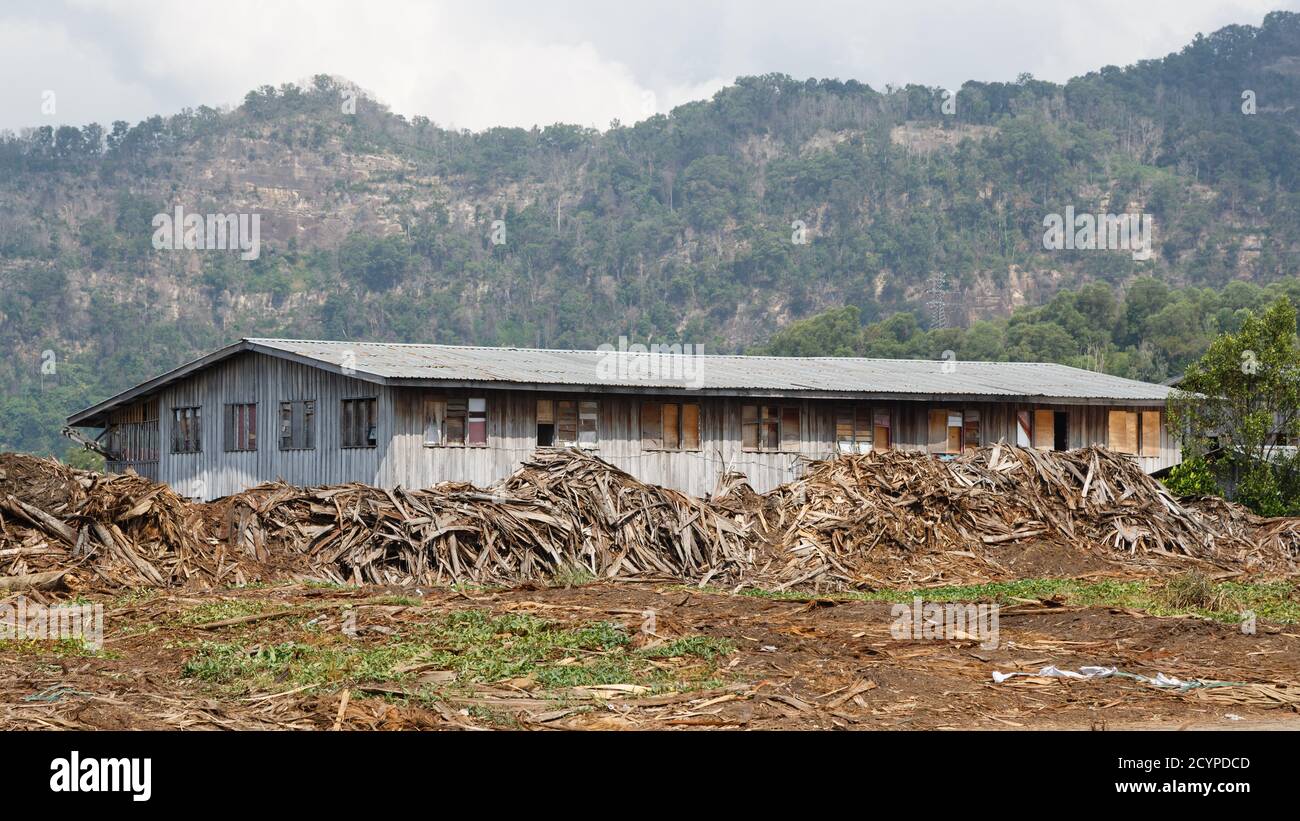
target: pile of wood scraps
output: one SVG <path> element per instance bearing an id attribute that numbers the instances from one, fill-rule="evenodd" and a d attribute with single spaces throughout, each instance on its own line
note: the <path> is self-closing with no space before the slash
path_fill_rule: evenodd
<path id="1" fill-rule="evenodd" d="M 242 578 L 238 561 L 230 557 L 224 545 L 209 534 L 205 508 L 175 494 L 170 488 L 133 474 L 106 475 L 69 468 L 54 460 L 0 453 L 0 574 L 9 578 L 4 587 L 9 590 L 48 587 L 55 573 L 58 585 L 66 585 L 80 574 L 81 581 L 119 586 L 163 586 L 196 581 L 207 586 L 230 583 Z M 28 576 L 28 582 L 13 581 Z"/>
<path id="2" fill-rule="evenodd" d="M 1084 550 L 1134 560 L 1162 557 L 1227 569 L 1293 569 L 1300 550 L 1298 520 L 1263 520 L 1223 501 L 1218 516 L 1183 505 L 1132 460 L 1098 446 L 1059 453 L 1000 444 L 941 460 L 927 453 L 898 451 L 846 455 L 810 463 L 804 476 L 769 493 L 752 515 L 756 532 L 776 549 L 762 572 L 783 588 L 800 585 L 861 586 L 875 579 L 864 571 L 863 560 L 887 558 L 906 563 L 927 555 L 944 554 L 995 564 L 999 547 L 1017 543 L 1046 542 L 1067 550 Z"/>
<path id="3" fill-rule="evenodd" d="M 422 490 L 383 490 L 359 484 L 303 489 L 280 484 L 259 487 L 225 501 L 222 532 L 229 542 L 265 561 L 276 553 L 297 553 L 306 557 L 320 574 L 337 580 L 383 584 L 515 583 L 582 574 L 600 578 L 659 578 L 702 582 L 714 579 L 734 582 L 751 563 L 747 533 L 730 518 L 698 500 L 675 491 L 642 483 L 598 458 L 574 451 L 541 452 L 504 481 L 484 491 L 462 483 L 444 484 Z"/>
<path id="4" fill-rule="evenodd" d="M 388 585 L 469 583 L 503 585 L 560 579 L 661 579 L 703 584 L 815 589 L 949 583 L 953 577 L 1014 577 L 1003 561 L 1028 544 L 1060 556 L 1093 555 L 1099 561 L 1194 566 L 1210 570 L 1295 572 L 1300 550 L 1300 519 L 1263 519 L 1220 499 L 1180 501 L 1126 457 L 1098 447 L 1055 453 L 1001 444 L 942 460 L 926 453 L 898 451 L 845 455 L 809 463 L 803 476 L 764 495 L 756 494 L 740 474 L 726 474 L 708 500 L 642 482 L 621 469 L 580 450 L 540 450 L 509 476 L 487 488 L 450 482 L 419 490 L 388 490 L 360 484 L 302 488 L 273 482 L 212 503 L 196 503 L 134 473 L 104 476 L 33 457 L 0 454 L 0 574 L 5 588 L 66 583 L 65 572 L 113 586 L 224 585 L 260 579 L 315 579 Z"/>

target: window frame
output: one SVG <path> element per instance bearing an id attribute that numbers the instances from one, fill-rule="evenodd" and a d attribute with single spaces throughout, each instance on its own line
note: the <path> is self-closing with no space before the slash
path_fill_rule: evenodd
<path id="1" fill-rule="evenodd" d="M 297 451 L 308 451 L 316 449 L 316 440 L 315 429 L 317 422 L 319 402 L 315 399 L 301 399 L 297 400 L 279 400 L 277 405 L 276 436 L 278 450 L 286 452 Z M 284 415 L 286 408 L 289 412 L 289 446 L 285 446 L 285 438 L 283 434 Z M 297 415 L 301 422 L 301 428 L 295 428 L 293 422 L 295 415 L 295 406 L 301 406 L 301 413 Z M 302 445 L 293 445 L 294 440 L 302 441 Z M 301 437 L 296 436 L 300 432 Z"/>
<path id="2" fill-rule="evenodd" d="M 982 416 L 980 408 L 963 410 L 963 424 L 961 444 L 963 452 L 975 450 L 981 446 L 982 434 Z"/>
<path id="3" fill-rule="evenodd" d="M 1107 448 L 1114 452 L 1137 457 L 1140 453 L 1140 421 L 1137 409 L 1123 408 L 1109 408 L 1107 414 Z M 1126 449 L 1123 441 L 1115 442 L 1116 418 L 1122 419 L 1122 427 L 1126 429 L 1122 433 L 1124 439 L 1128 439 L 1130 435 L 1129 429 L 1131 424 L 1132 450 Z"/>
<path id="4" fill-rule="evenodd" d="M 638 405 L 638 419 L 643 450 L 658 452 L 701 452 L 703 448 L 702 425 L 702 410 L 700 402 L 649 400 L 643 400 Z M 656 406 L 658 429 L 657 444 L 647 445 L 646 430 L 646 413 L 649 406 Z M 695 430 L 694 447 L 687 447 L 687 407 L 694 407 Z M 670 414 L 673 419 L 673 439 L 677 444 L 670 446 L 667 433 Z"/>
<path id="5" fill-rule="evenodd" d="M 954 409 L 950 407 L 929 407 L 927 414 L 927 452 L 940 456 L 956 456 L 964 451 L 965 423 L 966 413 L 964 409 Z M 936 417 L 942 415 L 942 425 L 943 437 L 941 443 L 936 437 Z M 956 449 L 953 448 L 954 436 L 956 440 Z M 959 424 L 953 424 L 954 417 Z"/>
<path id="6" fill-rule="evenodd" d="M 360 396 L 340 399 L 338 426 L 341 449 L 368 449 L 377 447 L 378 433 L 378 396 Z M 354 427 L 356 407 L 367 407 L 369 411 L 368 425 L 364 431 L 360 431 L 362 442 L 349 442 L 349 433 Z M 346 417 L 348 424 L 343 424 Z"/>
<path id="7" fill-rule="evenodd" d="M 223 448 L 225 453 L 255 453 L 258 449 L 257 422 L 257 401 L 251 402 L 233 402 L 224 404 L 223 415 Z M 243 430 L 246 440 L 241 444 L 239 440 L 239 421 L 243 422 Z M 236 416 L 242 410 L 246 411 L 244 419 L 238 420 Z"/>
<path id="8" fill-rule="evenodd" d="M 444 395 L 429 395 L 424 397 L 421 403 L 423 448 L 458 448 L 463 447 L 484 448 L 489 446 L 490 438 L 487 395 L 472 396 Z M 483 441 L 472 441 L 473 430 L 481 426 Z M 482 408 L 471 409 L 471 405 L 482 403 Z M 436 431 L 437 439 L 430 438 L 431 431 Z M 453 441 L 452 430 L 458 431 L 458 435 Z"/>
<path id="9" fill-rule="evenodd" d="M 763 403 L 741 404 L 741 452 L 760 453 L 798 453 L 801 449 L 803 438 L 803 408 L 799 405 L 787 405 L 779 403 Z M 796 414 L 799 421 L 797 439 L 791 440 L 787 437 L 787 418 L 791 413 Z M 747 427 L 755 430 L 755 445 L 746 444 Z M 775 446 L 767 446 L 763 443 L 769 438 L 771 430 L 775 430 Z M 747 418 L 750 407 L 755 411 L 752 420 Z M 786 447 L 789 441 L 795 441 L 796 447 L 792 448 Z M 769 412 L 776 410 L 774 415 Z"/>
<path id="10" fill-rule="evenodd" d="M 169 431 L 170 447 L 170 454 L 178 455 L 202 453 L 202 405 L 197 405 L 173 406 Z M 186 435 L 183 439 L 178 437 L 178 426 L 186 429 Z M 180 414 L 185 411 L 192 411 L 188 417 Z M 182 444 L 186 445 L 193 444 L 192 448 L 181 448 Z M 183 421 L 187 423 L 183 425 L 178 425 Z"/>
<path id="11" fill-rule="evenodd" d="M 1162 410 L 1154 409 L 1111 407 L 1107 413 L 1107 437 L 1106 446 L 1113 451 L 1137 458 L 1159 458 L 1162 452 L 1162 443 L 1164 423 L 1164 416 Z M 1123 449 L 1115 445 L 1112 434 L 1115 427 L 1115 419 L 1117 415 L 1124 417 L 1124 428 L 1131 428 L 1131 434 L 1125 431 L 1125 438 L 1132 437 L 1132 450 Z M 1153 417 L 1155 421 L 1154 443 L 1147 442 L 1147 421 Z"/>
<path id="12" fill-rule="evenodd" d="M 836 454 L 862 454 L 870 452 L 875 449 L 875 408 L 868 404 L 836 404 L 834 411 L 834 445 Z M 850 438 L 846 440 L 841 435 L 845 422 L 850 432 Z"/>

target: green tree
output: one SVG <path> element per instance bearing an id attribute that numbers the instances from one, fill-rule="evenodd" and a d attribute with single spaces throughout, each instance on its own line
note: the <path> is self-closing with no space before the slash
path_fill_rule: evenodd
<path id="1" fill-rule="evenodd" d="M 831 310 L 808 319 L 794 322 L 773 337 L 769 344 L 753 351 L 758 354 L 777 356 L 853 356 L 857 354 L 861 333 L 859 308 L 853 306 L 847 306 Z"/>
<path id="2" fill-rule="evenodd" d="M 1188 368 L 1182 382 L 1169 401 L 1169 427 L 1183 432 L 1184 457 L 1198 459 L 1219 448 L 1219 481 L 1235 480 L 1235 498 L 1261 513 L 1273 516 L 1295 506 L 1300 499 L 1284 499 L 1281 491 L 1295 467 L 1295 460 L 1276 446 L 1294 442 L 1300 435 L 1300 350 L 1296 330 L 1296 310 L 1288 298 L 1282 296 L 1261 315 L 1249 314 L 1238 333 L 1223 333 L 1211 343 L 1206 353 Z"/>

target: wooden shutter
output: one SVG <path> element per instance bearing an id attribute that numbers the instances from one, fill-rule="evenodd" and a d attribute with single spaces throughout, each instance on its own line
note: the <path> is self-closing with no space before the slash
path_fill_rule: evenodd
<path id="1" fill-rule="evenodd" d="M 674 450 L 680 449 L 681 442 L 680 431 L 680 405 L 673 403 L 665 403 L 662 407 L 662 426 L 663 448 Z"/>
<path id="2" fill-rule="evenodd" d="M 978 448 L 980 445 L 980 416 L 978 411 L 967 411 L 964 416 L 964 425 L 963 444 L 964 448 L 969 449 Z"/>
<path id="3" fill-rule="evenodd" d="M 345 400 L 341 401 L 340 420 L 341 445 L 345 447 L 349 447 L 354 445 L 352 419 L 354 402 L 350 400 Z"/>
<path id="4" fill-rule="evenodd" d="M 851 406 L 838 406 L 836 410 L 835 425 L 835 435 L 837 447 L 840 452 L 852 452 L 855 446 L 855 436 L 854 413 Z"/>
<path id="5" fill-rule="evenodd" d="M 661 449 L 663 445 L 662 426 L 662 403 L 646 401 L 641 403 L 640 418 L 642 448 L 648 450 Z"/>
<path id="6" fill-rule="evenodd" d="M 1145 457 L 1159 457 L 1161 453 L 1161 415 L 1159 411 L 1143 411 L 1141 415 L 1141 455 Z"/>
<path id="7" fill-rule="evenodd" d="M 742 450 L 757 450 L 759 439 L 758 406 L 754 405 L 743 405 L 742 410 Z"/>
<path id="8" fill-rule="evenodd" d="M 788 407 L 781 410 L 781 441 L 780 448 L 784 451 L 798 451 L 802 442 L 801 421 L 801 410 L 796 407 Z"/>
<path id="9" fill-rule="evenodd" d="M 1108 416 L 1108 445 L 1111 449 L 1121 453 L 1133 454 L 1137 453 L 1137 412 L 1118 410 L 1110 410 Z"/>
<path id="10" fill-rule="evenodd" d="M 1034 410 L 1033 423 L 1033 447 L 1044 450 L 1052 450 L 1054 446 L 1054 414 L 1052 410 L 1041 410 Z"/>
<path id="11" fill-rule="evenodd" d="M 682 437 L 681 446 L 683 450 L 700 450 L 700 427 L 699 423 L 700 409 L 699 404 L 683 404 L 681 418 Z"/>
<path id="12" fill-rule="evenodd" d="M 892 443 L 891 426 L 891 416 L 889 410 L 875 410 L 874 414 L 873 449 L 880 451 L 885 451 L 890 449 Z"/>
<path id="13" fill-rule="evenodd" d="M 1016 444 L 1020 447 L 1032 447 L 1031 429 L 1032 431 L 1031 412 L 1027 410 L 1019 410 L 1016 415 L 1017 428 L 1016 433 Z"/>
<path id="14" fill-rule="evenodd" d="M 556 443 L 561 446 L 568 447 L 576 445 L 578 438 L 578 420 L 577 405 L 575 401 L 561 400 L 556 402 Z"/>
<path id="15" fill-rule="evenodd" d="M 947 422 L 948 411 L 941 409 L 931 409 L 928 415 L 928 450 L 933 453 L 940 453 L 946 450 L 948 441 Z"/>

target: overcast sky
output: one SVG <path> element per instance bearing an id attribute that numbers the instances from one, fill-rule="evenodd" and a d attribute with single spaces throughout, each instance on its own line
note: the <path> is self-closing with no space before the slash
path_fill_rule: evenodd
<path id="1" fill-rule="evenodd" d="M 1233 23 L 1258 25 L 1269 10 L 1300 8 L 1300 0 L 986 0 L 839 1 L 831 0 L 597 0 L 416 2 L 412 0 L 224 0 L 218 2 L 107 0 L 0 0 L 0 129 L 49 124 L 130 121 L 200 105 L 238 104 L 249 89 L 328 73 L 351 79 L 399 112 L 462 128 L 571 122 L 605 128 L 614 117 L 628 123 L 689 100 L 705 98 L 739 75 L 780 72 L 797 77 L 856 79 L 876 87 L 913 82 L 956 89 L 964 80 L 1012 80 L 1022 72 L 1058 82 L 1107 64 L 1124 65 L 1179 49 L 1195 35 Z M 41 109 L 46 91 L 54 91 L 52 116 Z"/>

